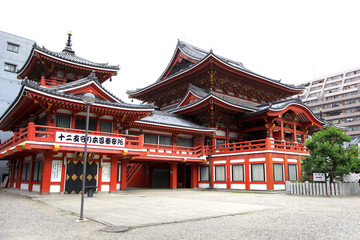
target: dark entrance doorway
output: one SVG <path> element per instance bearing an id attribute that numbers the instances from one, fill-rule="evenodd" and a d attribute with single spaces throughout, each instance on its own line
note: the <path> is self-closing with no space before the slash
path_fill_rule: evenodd
<path id="1" fill-rule="evenodd" d="M 152 171 L 152 185 L 150 185 L 154 188 L 169 188 L 170 186 L 170 169 L 168 168 L 153 168 Z"/>
<path id="2" fill-rule="evenodd" d="M 67 164 L 66 182 L 65 189 L 65 193 L 70 194 L 77 194 L 81 192 L 82 188 L 83 161 L 68 161 Z M 97 182 L 97 165 L 96 163 L 92 161 L 93 162 L 87 162 L 86 171 L 86 177 L 85 186 L 96 186 Z M 87 192 L 87 188 L 86 187 L 85 192 Z"/>
<path id="3" fill-rule="evenodd" d="M 178 165 L 177 170 L 177 179 L 178 187 L 185 188 L 191 188 L 191 167 L 190 165 L 180 164 L 182 165 Z"/>

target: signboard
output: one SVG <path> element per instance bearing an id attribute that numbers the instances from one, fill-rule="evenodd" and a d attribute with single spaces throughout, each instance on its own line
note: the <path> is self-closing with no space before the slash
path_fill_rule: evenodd
<path id="1" fill-rule="evenodd" d="M 320 181 L 324 182 L 326 181 L 325 178 L 325 173 L 313 173 L 313 181 Z"/>
<path id="2" fill-rule="evenodd" d="M 96 135 L 88 135 L 87 142 L 88 145 L 98 146 L 102 146 L 107 147 L 107 146 L 114 147 L 125 147 L 125 138 L 119 137 L 115 137 Z M 55 134 L 55 138 L 54 142 L 59 143 L 77 144 L 81 145 L 85 144 L 85 134 L 66 132 L 56 131 Z"/>
<path id="3" fill-rule="evenodd" d="M 102 165 L 102 182 L 110 182 L 111 165 L 111 163 L 109 162 L 103 162 Z"/>
<path id="4" fill-rule="evenodd" d="M 61 177 L 63 161 L 61 160 L 53 160 L 52 163 L 51 178 L 51 182 L 61 182 Z"/>

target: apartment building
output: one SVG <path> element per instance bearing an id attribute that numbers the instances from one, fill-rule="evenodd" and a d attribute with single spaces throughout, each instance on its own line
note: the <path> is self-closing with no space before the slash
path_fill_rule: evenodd
<path id="1" fill-rule="evenodd" d="M 0 93 L 0 117 L 10 105 L 18 94 L 21 87 L 21 80 L 17 78 L 17 70 L 21 69 L 23 65 L 29 56 L 30 52 L 35 41 L 28 39 L 6 32 L 0 31 L 0 86 L 1 84 Z M 4 132 L 0 131 L 0 140 L 3 141 L 7 139 L 13 135 L 9 132 Z"/>
<path id="2" fill-rule="evenodd" d="M 299 86 L 306 88 L 300 96 L 300 97 L 305 104 L 318 116 L 322 113 L 322 117 L 331 123 L 347 128 L 348 133 L 353 139 L 360 135 L 360 66 L 359 68 L 346 71 L 330 75 L 305 82 Z"/>

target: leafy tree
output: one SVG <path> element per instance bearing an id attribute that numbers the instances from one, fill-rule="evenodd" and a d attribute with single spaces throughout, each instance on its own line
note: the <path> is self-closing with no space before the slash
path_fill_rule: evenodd
<path id="1" fill-rule="evenodd" d="M 358 156 L 358 146 L 352 146 L 345 148 L 344 142 L 350 142 L 351 140 L 350 136 L 334 127 L 332 126 L 316 133 L 306 141 L 305 145 L 309 149 L 310 155 L 303 160 L 302 165 L 303 176 L 304 180 L 309 180 L 311 175 L 314 173 L 325 173 L 326 179 L 330 178 L 330 182 L 333 182 L 335 177 L 338 176 L 342 177 L 345 174 L 360 170 L 360 160 Z"/>

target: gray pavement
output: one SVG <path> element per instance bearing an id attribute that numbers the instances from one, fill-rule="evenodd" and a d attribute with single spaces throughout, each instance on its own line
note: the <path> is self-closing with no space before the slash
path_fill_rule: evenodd
<path id="1" fill-rule="evenodd" d="M 137 189 L 135 190 L 128 190 L 115 193 L 102 193 L 96 194 L 92 197 L 85 197 L 84 212 L 84 217 L 109 225 L 114 225 L 132 227 L 146 226 L 203 219 L 246 213 L 276 208 L 271 206 L 251 204 L 247 204 L 239 202 L 225 202 L 221 200 L 221 196 L 234 195 L 233 193 L 225 192 L 217 192 L 215 199 L 214 192 L 197 190 L 183 189 L 174 190 L 166 189 Z M 81 195 L 44 195 L 28 194 L 35 200 L 57 208 L 79 214 L 80 210 Z"/>

